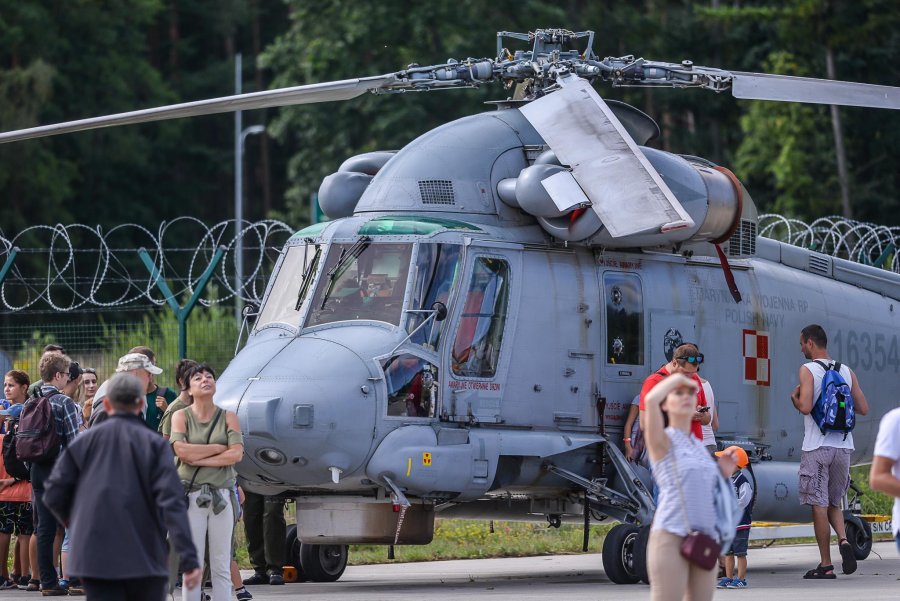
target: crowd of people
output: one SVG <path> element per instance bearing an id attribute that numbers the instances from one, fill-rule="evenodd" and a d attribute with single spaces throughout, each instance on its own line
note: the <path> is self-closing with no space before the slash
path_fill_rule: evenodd
<path id="1" fill-rule="evenodd" d="M 714 433 L 719 423 L 711 383 L 698 375 L 705 358 L 696 344 L 682 344 L 676 348 L 670 361 L 647 378 L 626 419 L 624 445 L 628 459 L 650 469 L 657 507 L 651 528 L 647 561 L 652 600 L 711 600 L 714 590 L 747 588 L 747 551 L 755 494 L 755 481 L 750 457 L 745 449 L 735 445 L 717 452 Z M 850 484 L 850 457 L 854 447 L 852 432 L 856 414 L 867 415 L 869 405 L 853 370 L 830 357 L 824 328 L 813 323 L 800 332 L 800 350 L 807 361 L 799 368 L 798 383 L 790 398 L 795 408 L 803 415 L 804 429 L 798 487 L 800 503 L 810 507 L 819 553 L 819 564 L 802 575 L 804 579 L 828 580 L 837 578 L 831 556 L 831 531 L 837 535 L 842 572 L 849 575 L 857 570 L 857 561 L 846 534 L 841 506 Z M 872 487 L 900 497 L 900 409 L 887 414 L 881 425 L 871 475 Z M 726 520 L 735 530 L 725 535 L 716 529 Z M 895 506 L 894 525 L 900 530 L 900 498 Z M 717 484 L 728 479 L 732 488 L 723 494 Z M 709 557 L 713 551 L 720 556 L 717 584 L 715 562 Z M 722 514 L 722 506 L 731 506 L 731 517 Z"/>
<path id="2" fill-rule="evenodd" d="M 10 370 L 4 377 L 4 397 L 0 405 L 0 441 L 0 589 L 18 588 L 48 596 L 87 595 L 91 598 L 158 601 L 180 586 L 183 601 L 253 599 L 245 585 L 284 584 L 285 534 L 284 501 L 242 491 L 233 466 L 243 457 L 242 433 L 236 414 L 215 407 L 216 375 L 212 367 L 183 358 L 175 367 L 175 389 L 162 386 L 156 381 L 163 373 L 151 348 L 137 346 L 119 359 L 114 375 L 101 383 L 96 369 L 80 367 L 59 345 L 47 345 L 40 360 L 38 382 L 22 370 Z M 243 583 L 234 556 L 234 526 L 243 517 L 254 574 Z M 7 569 L 10 549 L 13 553 L 12 570 Z M 200 571 L 205 557 L 209 577 Z"/>

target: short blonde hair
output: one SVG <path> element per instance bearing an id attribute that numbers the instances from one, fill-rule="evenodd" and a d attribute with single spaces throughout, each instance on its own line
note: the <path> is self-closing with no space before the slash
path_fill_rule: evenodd
<path id="1" fill-rule="evenodd" d="M 53 380 L 57 373 L 68 373 L 71 362 L 70 358 L 57 351 L 47 351 L 41 358 L 39 368 L 41 378 L 46 384 Z"/>

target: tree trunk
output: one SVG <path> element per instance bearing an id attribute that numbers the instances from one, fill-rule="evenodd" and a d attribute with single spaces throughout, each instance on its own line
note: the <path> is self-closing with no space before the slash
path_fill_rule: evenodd
<path id="1" fill-rule="evenodd" d="M 844 217 L 849 219 L 853 217 L 850 197 L 849 184 L 849 178 L 839 108 L 835 105 L 830 105 L 831 118 L 835 142 L 835 149 L 839 183 L 841 191 L 842 211 Z M 830 79 L 836 79 L 833 50 L 830 45 L 826 45 L 826 76 Z"/>

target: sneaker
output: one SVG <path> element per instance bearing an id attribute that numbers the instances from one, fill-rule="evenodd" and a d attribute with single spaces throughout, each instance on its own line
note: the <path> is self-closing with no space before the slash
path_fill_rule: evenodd
<path id="1" fill-rule="evenodd" d="M 58 583 L 59 588 L 66 589 L 70 588 L 69 587 L 69 580 L 65 579 L 60 579 L 59 578 Z"/>
<path id="2" fill-rule="evenodd" d="M 27 587 L 30 581 L 30 576 L 25 576 L 19 577 L 18 584 L 18 588 L 21 590 L 26 590 Z"/>
<path id="3" fill-rule="evenodd" d="M 718 582 L 716 588 L 719 589 L 725 589 L 729 587 L 729 586 L 733 581 L 732 579 L 727 577 L 722 577 Z"/>
<path id="4" fill-rule="evenodd" d="M 41 591 L 43 596 L 67 596 L 69 592 L 65 589 L 60 587 L 56 587 L 52 588 L 46 588 Z"/>
<path id="5" fill-rule="evenodd" d="M 285 583 L 284 579 L 282 574 L 273 573 L 269 579 L 269 585 L 284 585 Z"/>
<path id="6" fill-rule="evenodd" d="M 235 590 L 235 595 L 238 601 L 249 601 L 253 599 L 252 594 L 243 586 Z"/>
<path id="7" fill-rule="evenodd" d="M 268 584 L 270 580 L 269 576 L 264 573 L 255 572 L 254 575 L 248 578 L 244 579 L 242 583 L 245 585 L 255 585 Z"/>
<path id="8" fill-rule="evenodd" d="M 84 588 L 79 584 L 71 584 L 69 588 L 68 587 L 68 592 L 70 596 L 84 596 L 85 594 Z"/>
<path id="9" fill-rule="evenodd" d="M 748 586 L 746 579 L 735 578 L 728 584 L 726 588 L 731 589 L 740 589 L 747 588 Z"/>
<path id="10" fill-rule="evenodd" d="M 5 579 L 0 585 L 0 590 L 14 589 L 18 587 L 16 583 L 13 579 Z"/>
<path id="11" fill-rule="evenodd" d="M 25 590 L 29 592 L 33 592 L 40 591 L 41 589 L 39 580 L 30 579 L 25 589 Z"/>

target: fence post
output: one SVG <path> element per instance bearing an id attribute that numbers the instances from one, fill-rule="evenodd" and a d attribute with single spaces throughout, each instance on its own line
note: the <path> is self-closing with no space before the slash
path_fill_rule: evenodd
<path id="1" fill-rule="evenodd" d="M 180 359 L 187 358 L 187 320 L 200 298 L 215 270 L 225 253 L 225 247 L 219 246 L 216 250 L 209 264 L 201 276 L 193 293 L 184 306 L 180 306 L 145 248 L 141 248 L 137 251 L 143 263 L 150 273 L 152 279 L 164 296 L 165 300 L 175 314 L 178 324 L 178 351 Z"/>
<path id="2" fill-rule="evenodd" d="M 11 269 L 14 262 L 19 251 L 19 247 L 12 247 L 10 250 L 6 260 L 3 265 L 0 269 L 0 285 L 1 287 Z"/>

